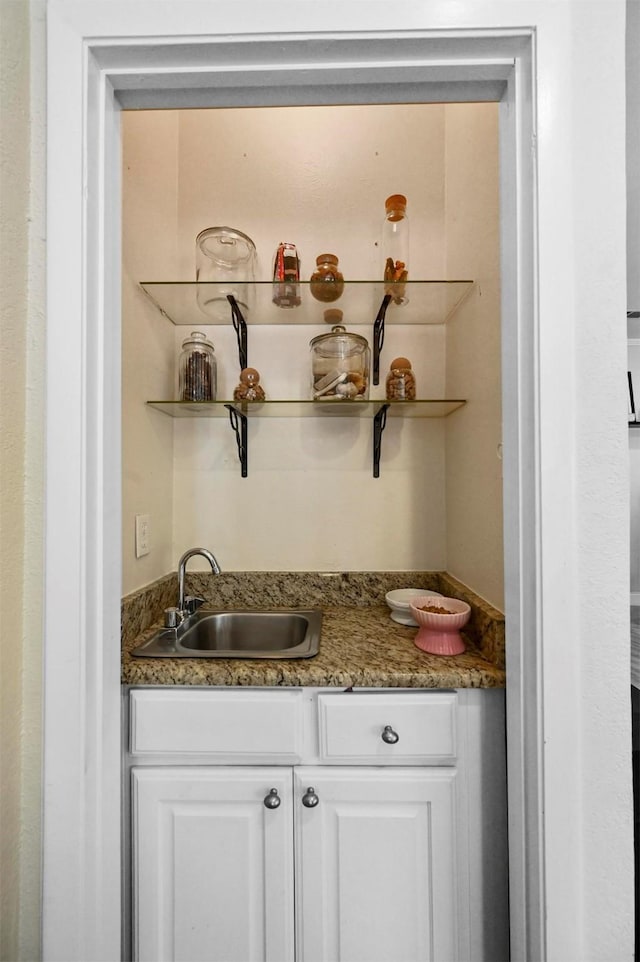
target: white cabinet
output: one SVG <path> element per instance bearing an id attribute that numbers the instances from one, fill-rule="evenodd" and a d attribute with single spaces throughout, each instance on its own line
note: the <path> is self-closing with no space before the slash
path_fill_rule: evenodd
<path id="1" fill-rule="evenodd" d="M 287 962 L 293 959 L 293 859 L 291 773 L 288 769 L 178 768 L 142 768 L 133 770 L 133 875 L 134 881 L 135 957 L 142 962 L 249 962 L 260 960 Z M 274 788 L 280 801 L 278 808 L 266 808 L 263 800 Z"/>
<path id="2" fill-rule="evenodd" d="M 457 755 L 456 724 L 458 701 L 455 692 L 427 692 L 367 693 L 366 698 L 354 697 L 340 693 L 318 694 L 319 757 L 330 765 L 337 763 L 427 765 L 450 765 L 455 763 Z"/>
<path id="3" fill-rule="evenodd" d="M 410 691 L 345 692 L 323 689 L 258 690 L 180 689 L 132 689 L 127 702 L 131 875 L 129 955 L 139 962 L 438 962 L 500 962 L 508 957 L 507 933 L 503 702 L 500 692 Z"/>
<path id="4" fill-rule="evenodd" d="M 453 791 L 455 771 L 298 768 L 288 768 L 214 768 L 133 769 L 135 932 L 136 958 L 142 962 L 288 962 L 295 958 L 309 962 L 426 962 L 457 959 L 453 857 L 454 822 Z"/>
<path id="5" fill-rule="evenodd" d="M 294 772 L 294 797 L 301 800 L 311 786 L 319 802 L 312 809 L 296 803 L 296 887 L 297 957 L 305 962 L 432 962 L 458 959 L 454 867 L 455 810 L 454 805 L 455 769 L 363 769 L 300 768 Z"/>

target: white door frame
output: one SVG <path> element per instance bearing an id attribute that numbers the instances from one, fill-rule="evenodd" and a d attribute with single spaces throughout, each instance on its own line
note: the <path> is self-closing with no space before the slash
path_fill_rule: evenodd
<path id="1" fill-rule="evenodd" d="M 558 895 L 573 928 L 582 915 L 580 870 L 566 871 L 581 848 L 577 830 L 567 830 L 549 802 L 548 774 L 559 771 L 579 737 L 580 685 L 567 686 L 562 724 L 544 705 L 545 675 L 555 657 L 546 642 L 542 604 L 543 555 L 557 544 L 556 516 L 570 517 L 574 487 L 560 473 L 556 445 L 543 449 L 544 431 L 552 425 L 564 455 L 573 456 L 575 401 L 570 387 L 542 382 L 539 371 L 559 349 L 553 329 L 541 336 L 539 303 L 555 295 L 559 311 L 572 311 L 572 296 L 564 294 L 538 257 L 537 96 L 562 75 L 562 53 L 570 49 L 571 22 L 550 4 L 489 2 L 434 5 L 367 2 L 367 31 L 362 30 L 357 2 L 296 5 L 294 14 L 271 2 L 221 3 L 217 0 L 161 3 L 150 0 L 48 0 L 48 333 L 45 648 L 45 771 L 43 940 L 45 960 L 113 960 L 120 954 L 120 548 L 119 103 L 150 106 L 246 102 L 249 88 L 259 102 L 332 102 L 325 78 L 369 102 L 384 102 L 391 80 L 402 90 L 434 84 L 434 99 L 442 99 L 453 76 L 469 83 L 450 99 L 469 99 L 469 91 L 506 83 L 501 110 L 503 216 L 505 221 L 503 280 L 505 423 L 506 602 L 508 625 L 508 691 L 511 911 L 513 960 L 546 960 L 551 929 L 558 952 L 573 946 L 579 959 L 581 936 L 556 932 L 551 899 Z M 576 611 L 548 591 L 546 618 L 556 617 L 567 636 L 577 635 Z M 580 772 L 576 761 L 562 790 L 566 806 L 580 805 Z M 554 30 L 561 54 L 540 53 L 536 30 Z M 569 527 L 564 559 L 570 570 L 576 548 Z M 559 227 L 569 220 L 572 209 L 561 202 L 554 216 Z M 559 865 L 544 858 L 551 836 Z M 340 33 L 315 30 L 318 24 L 340 24 Z M 545 481 L 544 467 L 554 475 L 553 493 Z M 553 135 L 555 121 L 547 116 L 545 133 Z M 568 595 L 575 588 L 568 570 Z"/>

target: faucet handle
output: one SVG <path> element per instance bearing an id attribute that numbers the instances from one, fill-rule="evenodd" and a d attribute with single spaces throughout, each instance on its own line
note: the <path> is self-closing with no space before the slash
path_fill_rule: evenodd
<path id="1" fill-rule="evenodd" d="M 184 604 L 184 610 L 190 615 L 192 614 L 200 607 L 205 603 L 205 599 L 201 597 L 189 595 L 185 597 Z"/>
<path id="2" fill-rule="evenodd" d="M 177 628 L 182 623 L 184 616 L 178 607 L 169 607 L 164 610 L 164 628 Z"/>

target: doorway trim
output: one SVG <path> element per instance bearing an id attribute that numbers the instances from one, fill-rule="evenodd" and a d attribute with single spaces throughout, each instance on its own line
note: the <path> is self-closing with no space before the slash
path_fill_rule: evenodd
<path id="1" fill-rule="evenodd" d="M 49 4 L 48 277 L 46 587 L 45 591 L 44 958 L 110 961 L 120 956 L 120 325 L 119 106 L 200 106 L 224 84 L 234 96 L 286 97 L 288 84 L 306 80 L 305 102 L 328 102 L 336 85 L 381 103 L 387 83 L 432 85 L 433 99 L 463 99 L 464 86 L 453 91 L 451 71 L 462 71 L 467 97 L 475 85 L 501 84 L 502 196 L 505 215 L 503 315 L 514 322 L 504 331 L 504 389 L 518 403 L 507 405 L 504 425 L 512 960 L 546 958 L 544 749 L 541 609 L 541 512 L 535 112 L 535 29 L 491 25 L 504 20 L 504 5 L 487 4 L 482 24 L 454 27 L 437 16 L 426 26 L 422 4 L 407 4 L 407 29 L 397 30 L 397 11 L 369 4 L 369 30 L 361 31 L 353 5 L 337 4 L 341 32 L 314 31 L 313 14 L 298 10 L 296 34 L 271 3 L 248 2 L 237 12 L 216 2 L 163 5 L 55 0 Z M 569 884 L 566 900 L 569 912 L 579 900 Z M 503 9 L 502 19 L 490 15 L 494 6 Z"/>

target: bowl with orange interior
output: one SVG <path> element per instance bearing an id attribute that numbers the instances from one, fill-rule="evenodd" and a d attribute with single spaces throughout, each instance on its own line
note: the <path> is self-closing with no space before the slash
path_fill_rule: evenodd
<path id="1" fill-rule="evenodd" d="M 470 606 L 462 600 L 443 596 L 424 594 L 424 595 L 410 599 L 410 608 L 412 616 L 419 626 L 414 642 L 416 646 L 427 653 L 441 655 L 455 655 L 463 653 L 466 647 L 460 631 L 468 622 L 471 612 Z"/>

